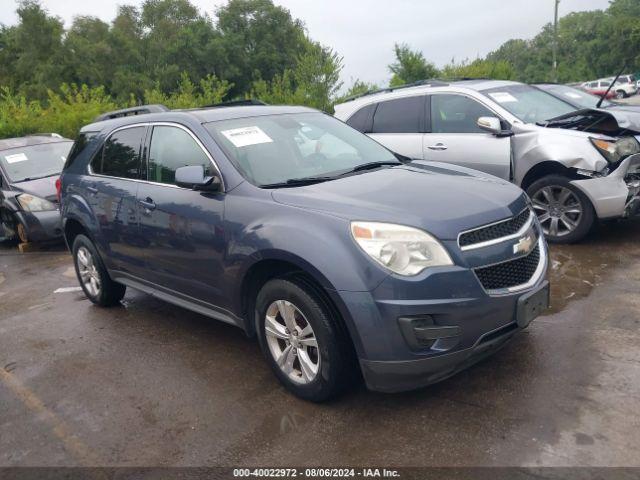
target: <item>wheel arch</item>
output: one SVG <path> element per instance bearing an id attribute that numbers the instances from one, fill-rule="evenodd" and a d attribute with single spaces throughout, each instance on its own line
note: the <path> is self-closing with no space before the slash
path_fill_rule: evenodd
<path id="1" fill-rule="evenodd" d="M 546 176 L 556 174 L 565 176 L 570 179 L 574 179 L 578 177 L 574 169 L 567 167 L 556 161 L 544 161 L 535 165 L 530 169 L 527 172 L 524 176 L 520 184 L 521 188 L 526 191 L 534 182 Z"/>
<path id="2" fill-rule="evenodd" d="M 237 300 L 237 304 L 248 335 L 253 337 L 256 333 L 255 300 L 261 287 L 270 280 L 280 278 L 290 279 L 302 284 L 313 292 L 330 312 L 350 344 L 354 352 L 359 352 L 359 339 L 346 306 L 335 289 L 326 277 L 314 267 L 304 260 L 290 255 L 275 255 L 262 258 L 248 267 L 243 276 Z"/>

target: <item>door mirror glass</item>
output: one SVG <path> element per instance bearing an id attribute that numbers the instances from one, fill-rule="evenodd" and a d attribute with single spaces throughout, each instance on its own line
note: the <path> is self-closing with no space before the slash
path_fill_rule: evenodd
<path id="1" fill-rule="evenodd" d="M 502 128 L 500 119 L 493 117 L 480 117 L 477 121 L 478 127 L 483 130 L 493 134 L 498 135 L 502 133 Z"/>
<path id="2" fill-rule="evenodd" d="M 206 176 L 204 167 L 201 165 L 188 166 L 180 167 L 175 170 L 175 184 L 182 187 L 191 188 L 195 190 L 216 190 L 219 186 L 219 180 L 216 175 L 210 176 Z"/>

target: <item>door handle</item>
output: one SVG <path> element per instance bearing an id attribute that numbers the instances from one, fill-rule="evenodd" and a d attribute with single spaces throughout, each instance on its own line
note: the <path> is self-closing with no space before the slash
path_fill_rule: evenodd
<path id="1" fill-rule="evenodd" d="M 146 210 L 150 211 L 155 209 L 156 208 L 156 204 L 154 203 L 152 199 L 147 197 L 145 200 L 139 200 L 139 202 Z"/>
<path id="2" fill-rule="evenodd" d="M 433 150 L 443 151 L 448 149 L 448 147 L 442 143 L 438 143 L 434 145 L 432 145 L 427 147 L 428 149 Z"/>
<path id="3" fill-rule="evenodd" d="M 87 191 L 94 195 L 98 193 L 98 189 L 94 186 L 87 186 Z"/>

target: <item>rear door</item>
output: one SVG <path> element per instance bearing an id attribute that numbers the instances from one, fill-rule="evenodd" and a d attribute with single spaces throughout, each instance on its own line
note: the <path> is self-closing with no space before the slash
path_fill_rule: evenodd
<path id="1" fill-rule="evenodd" d="M 425 129 L 425 106 L 426 96 L 420 94 L 419 96 L 403 97 L 378 103 L 374 113 L 370 136 L 377 141 L 392 151 L 413 159 L 423 159 L 423 137 Z"/>
<path id="2" fill-rule="evenodd" d="M 463 94 L 451 93 L 441 94 L 432 94 L 429 99 L 430 125 L 430 133 L 424 134 L 424 159 L 434 161 L 451 163 L 478 170 L 509 180 L 511 171 L 511 148 L 510 137 L 499 137 L 481 130 L 477 125 L 477 119 L 484 116 L 493 117 L 499 116 L 477 100 Z"/>
<path id="3" fill-rule="evenodd" d="M 185 127 L 177 124 L 159 124 L 152 126 L 146 170 L 146 181 L 140 184 L 137 195 L 141 233 L 147 240 L 145 279 L 168 290 L 214 305 L 222 306 L 228 303 L 222 296 L 223 255 L 225 244 L 223 225 L 224 193 L 211 193 L 196 191 L 175 185 L 175 170 L 181 166 L 202 165 L 208 173 L 218 172 L 211 157 L 193 133 Z"/>
<path id="4" fill-rule="evenodd" d="M 139 275 L 143 267 L 143 262 L 145 242 L 138 234 L 136 196 L 141 176 L 141 149 L 147 128 L 144 124 L 119 129 L 110 134 L 100 150 L 96 154 L 90 163 L 90 175 L 84 178 L 81 183 L 83 195 L 92 208 L 100 233 L 97 239 L 99 246 L 102 250 L 109 269 L 121 271 L 135 275 Z"/>

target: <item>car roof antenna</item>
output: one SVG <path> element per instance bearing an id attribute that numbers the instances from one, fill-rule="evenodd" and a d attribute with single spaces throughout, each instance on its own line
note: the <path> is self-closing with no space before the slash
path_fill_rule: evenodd
<path id="1" fill-rule="evenodd" d="M 619 78 L 626 69 L 627 67 L 627 63 L 625 62 L 622 68 L 611 83 L 609 87 L 606 92 L 602 95 L 596 106 L 596 108 L 601 108 L 601 106 L 607 96 L 612 89 Z"/>

